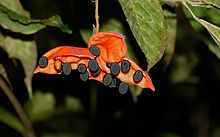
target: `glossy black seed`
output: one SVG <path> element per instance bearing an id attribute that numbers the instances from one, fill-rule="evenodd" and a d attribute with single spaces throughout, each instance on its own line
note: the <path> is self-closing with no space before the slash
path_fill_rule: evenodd
<path id="1" fill-rule="evenodd" d="M 91 59 L 88 64 L 89 69 L 93 72 L 96 72 L 97 71 L 99 67 L 97 61 L 95 59 Z"/>
<path id="2" fill-rule="evenodd" d="M 130 69 L 130 62 L 127 60 L 123 60 L 121 64 L 121 70 L 123 73 L 127 73 Z"/>
<path id="3" fill-rule="evenodd" d="M 117 75 L 120 71 L 120 67 L 118 63 L 113 63 L 111 66 L 110 70 L 113 75 Z"/>
<path id="4" fill-rule="evenodd" d="M 134 73 L 133 78 L 134 82 L 140 82 L 141 81 L 143 77 L 143 73 L 139 70 L 138 70 Z"/>
<path id="5" fill-rule="evenodd" d="M 82 63 L 78 65 L 77 69 L 79 73 L 85 73 L 86 71 L 86 65 Z"/>
<path id="6" fill-rule="evenodd" d="M 99 56 L 100 54 L 100 49 L 96 46 L 91 46 L 89 49 L 90 53 L 95 56 Z"/>
<path id="7" fill-rule="evenodd" d="M 112 78 L 111 85 L 110 83 L 109 87 L 112 88 L 116 87 L 117 81 L 116 83 L 116 78 Z"/>
<path id="8" fill-rule="evenodd" d="M 98 68 L 95 72 L 91 72 L 91 73 L 93 76 L 97 76 L 101 71 L 101 70 L 98 66 Z"/>
<path id="9" fill-rule="evenodd" d="M 48 64 L 48 61 L 47 57 L 43 56 L 41 57 L 40 57 L 39 61 L 39 65 L 41 68 L 45 68 Z"/>
<path id="10" fill-rule="evenodd" d="M 106 65 L 108 68 L 111 68 L 112 63 L 107 62 Z"/>
<path id="11" fill-rule="evenodd" d="M 85 73 L 81 73 L 80 75 L 80 79 L 83 81 L 87 81 L 89 79 L 89 75 L 88 71 L 85 71 Z"/>
<path id="12" fill-rule="evenodd" d="M 121 82 L 119 86 L 119 93 L 124 94 L 128 91 L 128 84 L 124 82 Z"/>
<path id="13" fill-rule="evenodd" d="M 109 86 L 111 84 L 112 80 L 112 76 L 111 75 L 107 73 L 104 77 L 103 79 L 103 83 L 105 86 Z"/>
<path id="14" fill-rule="evenodd" d="M 69 75 L 71 72 L 71 67 L 70 63 L 64 63 L 62 66 L 62 71 L 65 75 Z"/>

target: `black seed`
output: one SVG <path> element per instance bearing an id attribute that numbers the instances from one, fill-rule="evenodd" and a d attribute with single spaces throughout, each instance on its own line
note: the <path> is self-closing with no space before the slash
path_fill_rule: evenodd
<path id="1" fill-rule="evenodd" d="M 127 60 L 123 60 L 121 64 L 121 70 L 123 73 L 127 73 L 130 69 L 130 62 Z"/>
<path id="2" fill-rule="evenodd" d="M 94 76 L 97 76 L 101 71 L 102 70 L 98 67 L 97 71 L 93 72 L 90 73 Z"/>
<path id="3" fill-rule="evenodd" d="M 109 86 L 111 84 L 112 80 L 112 76 L 111 75 L 107 73 L 107 75 L 106 73 L 103 80 L 103 84 L 106 86 Z"/>
<path id="4" fill-rule="evenodd" d="M 110 70 L 113 75 L 117 75 L 120 71 L 120 68 L 119 64 L 115 63 L 114 62 L 111 66 Z"/>
<path id="5" fill-rule="evenodd" d="M 124 82 L 121 82 L 119 86 L 119 91 L 121 94 L 125 94 L 128 90 L 128 84 Z"/>
<path id="6" fill-rule="evenodd" d="M 138 70 L 134 73 L 133 78 L 134 82 L 140 82 L 141 81 L 143 77 L 143 73 L 139 70 Z"/>
<path id="7" fill-rule="evenodd" d="M 80 75 L 80 79 L 83 81 L 87 81 L 89 78 L 89 74 L 87 70 L 86 69 L 85 73 L 81 73 Z"/>
<path id="8" fill-rule="evenodd" d="M 116 83 L 116 78 L 112 78 L 111 85 L 110 83 L 109 87 L 112 88 L 116 87 L 117 81 Z"/>
<path id="9" fill-rule="evenodd" d="M 78 65 L 77 69 L 79 73 L 85 73 L 86 71 L 86 65 L 82 63 Z"/>
<path id="10" fill-rule="evenodd" d="M 89 49 L 90 53 L 95 56 L 99 56 L 100 54 L 100 49 L 96 46 L 91 46 Z"/>
<path id="11" fill-rule="evenodd" d="M 71 67 L 70 63 L 64 63 L 62 66 L 62 71 L 65 75 L 69 75 L 71 72 Z"/>
<path id="12" fill-rule="evenodd" d="M 40 57 L 39 61 L 39 65 L 41 68 L 45 68 L 48 64 L 48 61 L 47 57 L 43 56 L 41 57 Z"/>
<path id="13" fill-rule="evenodd" d="M 96 72 L 97 71 L 99 67 L 97 61 L 95 59 L 91 59 L 88 64 L 89 68 L 92 72 Z"/>
<path id="14" fill-rule="evenodd" d="M 112 63 L 107 62 L 106 65 L 108 68 L 111 68 Z"/>

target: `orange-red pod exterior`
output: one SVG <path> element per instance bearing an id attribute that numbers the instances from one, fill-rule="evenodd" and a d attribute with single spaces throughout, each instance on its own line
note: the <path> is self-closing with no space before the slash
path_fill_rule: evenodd
<path id="1" fill-rule="evenodd" d="M 127 83 L 133 84 L 139 86 L 143 88 L 149 88 L 153 90 L 154 92 L 155 90 L 155 88 L 149 75 L 138 66 L 130 57 L 126 56 L 125 55 L 124 60 L 128 60 L 130 63 L 130 68 L 129 72 L 125 73 L 124 74 L 121 70 L 117 76 L 117 78 L 118 78 L 123 81 Z M 141 81 L 139 82 L 134 82 L 133 77 L 134 73 L 137 71 L 139 70 L 143 73 L 143 77 Z M 121 64 L 120 62 L 119 64 Z"/>
<path id="2" fill-rule="evenodd" d="M 71 67 L 72 69 L 76 69 L 78 65 L 79 64 L 81 63 L 88 64 L 89 59 L 93 59 L 95 57 L 89 52 L 88 48 L 83 48 L 68 46 L 60 46 L 53 49 L 52 49 L 43 55 L 45 57 L 47 57 L 48 61 L 48 63 L 46 67 L 45 68 L 41 68 L 39 65 L 34 71 L 34 73 L 38 73 L 38 72 L 42 73 L 53 74 L 60 74 L 61 72 L 60 64 L 63 62 L 66 62 L 71 63 Z"/>
<path id="3" fill-rule="evenodd" d="M 149 88 L 153 90 L 154 92 L 155 90 L 155 88 L 153 84 L 151 79 L 148 74 L 139 67 L 130 57 L 126 56 L 119 62 L 117 62 L 121 67 L 121 64 L 122 60 L 126 60 L 130 62 L 130 70 L 128 72 L 124 73 L 121 71 L 115 76 L 119 79 L 124 82 L 131 84 L 136 85 L 143 88 Z M 102 59 L 97 59 L 98 64 L 100 64 L 100 68 L 105 72 L 110 74 L 111 73 L 110 68 L 109 69 L 106 65 L 106 61 L 105 63 Z M 134 82 L 133 76 L 136 71 L 137 71 L 139 70 L 143 73 L 143 77 L 141 81 L 139 82 Z"/>
<path id="4" fill-rule="evenodd" d="M 93 35 L 90 40 L 88 45 L 89 47 L 95 45 L 100 48 L 100 56 L 96 57 L 90 53 L 89 48 L 84 48 L 68 46 L 60 46 L 53 49 L 49 51 L 42 56 L 47 57 L 48 61 L 47 67 L 43 68 L 42 69 L 39 65 L 34 71 L 34 73 L 38 73 L 38 72 L 42 73 L 53 74 L 59 74 L 62 72 L 61 67 L 62 63 L 70 63 L 71 65 L 71 69 L 77 69 L 78 65 L 81 63 L 85 64 L 87 68 L 87 70 L 89 74 L 89 79 L 91 79 L 99 81 L 103 83 L 103 79 L 106 73 L 112 74 L 111 73 L 110 69 L 106 66 L 107 61 L 109 63 L 117 62 L 121 67 L 121 63 L 124 59 L 130 62 L 130 69 L 129 71 L 125 73 L 121 71 L 115 76 L 122 81 L 127 83 L 132 84 L 139 86 L 143 88 L 149 88 L 153 90 L 154 91 L 155 89 L 151 79 L 148 74 L 141 69 L 134 61 L 127 56 L 125 56 L 126 50 L 127 52 L 127 47 L 124 41 L 124 36 L 121 35 L 117 33 L 111 32 L 100 32 L 98 33 Z M 90 59 L 96 59 L 101 69 L 101 71 L 97 76 L 93 76 L 90 72 L 88 67 L 88 63 Z M 139 70 L 143 73 L 143 77 L 141 81 L 137 82 L 134 81 L 133 77 L 134 73 L 138 70 Z"/>
<path id="5" fill-rule="evenodd" d="M 100 50 L 100 55 L 96 58 L 101 58 L 106 62 L 111 62 L 109 63 L 118 62 L 122 60 L 122 59 L 125 55 L 127 51 L 127 46 L 124 39 L 126 38 L 122 35 L 118 33 L 114 32 L 99 32 L 95 34 L 90 38 L 88 45 L 88 47 L 95 46 L 97 46 Z"/>

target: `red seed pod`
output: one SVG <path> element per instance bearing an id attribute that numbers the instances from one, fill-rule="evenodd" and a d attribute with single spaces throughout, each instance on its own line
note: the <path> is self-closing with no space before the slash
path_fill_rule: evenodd
<path id="1" fill-rule="evenodd" d="M 94 34 L 90 39 L 88 45 L 89 48 L 93 46 L 95 46 L 99 48 L 100 52 L 98 57 L 96 58 L 101 58 L 106 62 L 111 62 L 109 63 L 118 62 L 122 60 L 122 59 L 125 55 L 127 50 L 127 46 L 124 40 L 125 38 L 124 36 L 118 33 L 114 32 L 101 32 Z"/>
<path id="2" fill-rule="evenodd" d="M 84 81 L 89 80 L 87 79 L 101 81 L 105 86 L 114 87 L 116 86 L 116 78 L 120 79 L 124 84 L 120 84 L 121 90 L 126 86 L 127 87 L 124 83 L 127 83 L 139 86 L 143 88 L 149 88 L 154 91 L 155 89 L 151 79 L 148 74 L 139 67 L 132 59 L 125 55 L 127 50 L 127 47 L 124 40 L 126 38 L 122 35 L 114 32 L 100 32 L 93 35 L 90 39 L 88 45 L 89 48 L 84 48 L 68 46 L 63 46 L 57 47 L 49 51 L 42 56 L 39 61 L 39 65 L 37 67 L 34 71 L 34 73 L 59 74 L 63 72 L 64 74 L 69 75 L 71 72 L 71 70 L 78 69 L 80 74 L 80 78 Z"/>
<path id="3" fill-rule="evenodd" d="M 68 46 L 59 46 L 49 51 L 42 56 L 44 58 L 40 58 L 38 67 L 34 70 L 34 73 L 39 73 L 56 74 L 60 74 L 61 72 L 61 67 L 62 63 L 66 63 L 67 62 L 71 64 L 71 68 L 73 69 L 77 69 L 78 64 L 82 63 L 87 64 L 88 64 L 89 59 L 93 59 L 95 57 L 89 52 L 88 48 L 83 48 Z M 43 64 L 43 68 L 42 66 L 41 64 Z M 41 62 L 43 63 L 40 63 Z"/>
<path id="4" fill-rule="evenodd" d="M 130 62 L 130 68 L 128 72 L 126 72 L 120 71 L 120 72 L 117 76 L 121 81 L 132 84 L 139 86 L 143 88 L 149 88 L 153 90 L 154 92 L 155 90 L 155 88 L 153 84 L 151 79 L 148 74 L 139 67 L 132 59 L 127 56 L 123 58 L 125 59 L 123 60 L 126 60 Z"/>
<path id="5" fill-rule="evenodd" d="M 130 57 L 126 56 L 122 59 L 122 61 L 116 63 L 120 66 L 121 70 L 120 71 L 116 76 L 117 78 L 124 82 L 135 85 L 139 86 L 143 88 L 149 88 L 155 91 L 155 89 L 151 79 L 148 74 L 139 67 Z M 98 64 L 100 64 L 100 68 L 106 73 L 112 74 L 111 73 L 111 66 L 110 68 L 108 67 L 106 62 L 105 62 L 101 59 L 97 59 Z"/>

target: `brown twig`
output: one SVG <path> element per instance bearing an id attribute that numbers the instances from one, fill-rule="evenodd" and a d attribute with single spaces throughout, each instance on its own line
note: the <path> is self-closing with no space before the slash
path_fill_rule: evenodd
<path id="1" fill-rule="evenodd" d="M 98 0 L 96 0 L 92 2 L 95 2 L 95 16 L 96 24 L 97 25 L 93 26 L 93 33 L 98 33 L 99 31 L 99 12 L 98 14 L 99 1 Z"/>
<path id="2" fill-rule="evenodd" d="M 26 136 L 29 137 L 36 137 L 36 136 L 33 129 L 30 121 L 24 111 L 21 105 L 17 99 L 14 95 L 12 91 L 8 86 L 5 81 L 4 81 L 2 77 L 0 77 L 0 86 L 2 90 L 8 98 L 16 111 L 22 122 L 25 127 L 26 131 Z"/>

